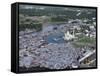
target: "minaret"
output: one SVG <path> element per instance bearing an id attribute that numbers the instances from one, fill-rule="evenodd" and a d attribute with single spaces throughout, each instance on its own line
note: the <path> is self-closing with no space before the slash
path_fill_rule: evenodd
<path id="1" fill-rule="evenodd" d="M 73 28 L 73 38 L 75 36 L 75 32 Z"/>

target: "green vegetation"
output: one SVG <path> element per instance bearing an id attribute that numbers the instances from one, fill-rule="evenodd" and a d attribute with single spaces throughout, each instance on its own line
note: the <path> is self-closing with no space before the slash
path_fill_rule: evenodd
<path id="1" fill-rule="evenodd" d="M 61 7 L 56 8 L 56 7 L 45 7 L 44 9 L 41 10 L 41 9 L 38 9 L 39 7 L 37 7 L 32 9 L 25 9 L 24 8 L 22 9 L 20 7 L 19 12 L 20 14 L 27 15 L 27 16 L 66 16 L 68 19 L 83 19 L 83 18 L 86 18 L 91 20 L 92 18 L 96 16 L 95 10 L 94 9 L 92 10 L 92 9 L 84 9 L 84 8 L 83 9 L 80 9 L 80 8 L 70 8 L 66 10 L 66 11 L 64 7 L 62 8 Z M 75 15 L 79 13 L 79 11 L 76 10 L 80 10 L 80 13 L 81 13 L 79 16 Z M 87 13 L 90 12 L 90 14 Z M 37 8 L 37 9 L 36 8 Z"/>
<path id="2" fill-rule="evenodd" d="M 57 17 L 52 17 L 51 20 L 51 22 L 67 22 L 68 21 L 67 17 L 63 16 L 55 16 Z"/>
<path id="3" fill-rule="evenodd" d="M 69 18 L 70 19 L 89 19 L 90 21 L 89 23 L 89 20 L 87 24 L 90 23 L 94 22 L 92 20 L 92 18 L 96 16 L 95 9 L 91 9 L 77 8 L 67 7 L 69 8 L 65 7 L 55 7 L 45 6 L 47 7 L 43 6 L 32 6 L 35 8 L 27 9 L 23 6 L 22 8 L 20 5 L 19 12 L 19 20 L 20 30 L 23 30 L 27 28 L 31 29 L 33 28 L 37 31 L 41 30 L 42 28 L 42 22 L 67 22 Z M 90 30 L 89 29 L 88 25 L 86 28 L 86 26 L 82 26 L 82 28 L 80 32 L 84 32 L 84 29 Z M 78 17 L 77 14 L 80 13 L 80 14 Z M 43 9 L 39 8 L 42 7 L 43 7 Z M 33 20 L 32 18 L 33 16 Z"/>
<path id="4" fill-rule="evenodd" d="M 29 24 L 23 24 L 19 25 L 19 30 L 22 31 L 20 30 L 25 30 L 26 28 L 31 29 L 35 29 L 36 31 L 40 31 L 42 28 L 42 24 L 40 23 L 31 23 Z"/>
<path id="5" fill-rule="evenodd" d="M 20 14 L 19 15 L 19 30 L 22 31 L 20 30 L 25 30 L 26 28 L 29 29 L 33 29 L 37 31 L 40 31 L 42 28 L 42 23 L 36 20 L 32 20 L 32 19 L 28 17 L 27 19 L 27 16 Z"/>
<path id="6" fill-rule="evenodd" d="M 87 37 L 85 36 L 81 38 L 78 40 L 78 42 L 83 43 L 88 43 L 92 44 L 96 41 L 95 40 L 94 38 Z"/>
<path id="7" fill-rule="evenodd" d="M 73 42 L 73 45 L 77 47 L 78 47 L 91 46 L 95 45 L 95 41 L 96 43 L 95 38 L 88 37 L 84 36 L 81 36 L 77 41 Z"/>

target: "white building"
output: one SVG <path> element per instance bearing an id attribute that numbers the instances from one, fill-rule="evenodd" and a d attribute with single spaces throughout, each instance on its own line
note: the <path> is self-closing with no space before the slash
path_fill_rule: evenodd
<path id="1" fill-rule="evenodd" d="M 65 32 L 64 38 L 63 36 L 64 40 L 71 40 L 75 38 L 76 38 L 74 34 L 74 32 L 73 30 L 73 34 L 70 34 L 68 30 L 66 34 Z"/>

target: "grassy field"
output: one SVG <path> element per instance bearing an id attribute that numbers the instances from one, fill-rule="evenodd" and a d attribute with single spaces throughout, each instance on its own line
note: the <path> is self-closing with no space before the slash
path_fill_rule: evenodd
<path id="1" fill-rule="evenodd" d="M 85 37 L 87 36 L 81 36 L 78 40 L 73 42 L 73 45 L 76 47 L 80 47 L 89 46 L 93 46 L 97 43 L 96 42 L 95 38 Z"/>

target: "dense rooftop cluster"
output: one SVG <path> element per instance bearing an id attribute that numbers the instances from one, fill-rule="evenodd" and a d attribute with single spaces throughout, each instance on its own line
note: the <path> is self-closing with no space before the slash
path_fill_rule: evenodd
<path id="1" fill-rule="evenodd" d="M 20 61 L 20 67 L 24 67 L 23 66 L 28 68 L 31 67 L 35 67 L 37 66 L 44 67 L 52 69 L 63 69 L 69 67 L 67 66 L 73 67 L 71 66 L 76 66 L 78 67 L 80 65 L 77 59 L 80 55 L 81 57 L 81 54 L 79 50 L 80 49 L 76 49 L 69 43 L 62 43 L 58 45 L 59 44 L 49 43 L 50 44 L 46 43 L 43 39 L 42 41 L 42 37 L 36 36 L 32 36 L 32 34 L 27 35 L 21 36 L 20 37 L 20 48 L 19 53 L 20 59 L 19 63 Z"/>

